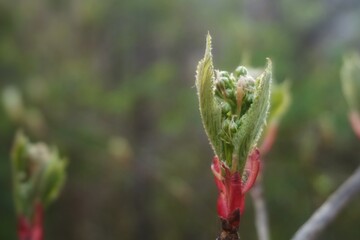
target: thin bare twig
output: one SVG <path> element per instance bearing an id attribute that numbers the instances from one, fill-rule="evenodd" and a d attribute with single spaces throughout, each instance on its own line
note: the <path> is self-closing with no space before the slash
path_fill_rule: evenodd
<path id="1" fill-rule="evenodd" d="M 255 225 L 257 230 L 258 238 L 260 240 L 270 240 L 269 227 L 268 220 L 268 216 L 267 212 L 266 203 L 264 199 L 263 192 L 262 175 L 260 171 L 256 184 L 253 187 L 250 192 L 251 194 L 254 206 L 255 218 Z"/>
<path id="2" fill-rule="evenodd" d="M 292 240 L 311 240 L 316 239 L 319 235 L 336 217 L 341 211 L 360 191 L 360 167 L 358 167 L 356 171 L 331 195 L 328 199 L 312 216 L 295 234 Z"/>
<path id="3" fill-rule="evenodd" d="M 263 172 L 265 168 L 264 156 L 270 151 L 275 141 L 277 134 L 278 126 L 276 123 L 272 123 L 268 129 L 266 136 L 260 148 L 260 150 L 263 155 L 261 162 L 261 171 L 260 171 L 255 184 L 250 192 L 253 200 L 255 216 L 255 224 L 257 232 L 258 238 L 260 240 L 270 240 L 270 234 L 268 218 L 268 213 L 265 199 L 263 193 L 263 182 L 262 180 L 263 176 Z"/>

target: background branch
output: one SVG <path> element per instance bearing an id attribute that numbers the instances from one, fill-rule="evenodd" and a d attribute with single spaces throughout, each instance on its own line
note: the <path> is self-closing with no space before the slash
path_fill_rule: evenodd
<path id="1" fill-rule="evenodd" d="M 255 218 L 255 225 L 257 230 L 258 238 L 260 240 L 269 240 L 270 238 L 269 230 L 268 217 L 266 205 L 263 194 L 262 173 L 260 172 L 256 183 L 250 191 L 254 206 Z"/>
<path id="2" fill-rule="evenodd" d="M 360 167 L 358 167 L 356 171 L 331 195 L 328 199 L 312 216 L 295 234 L 292 240 L 309 240 L 316 239 L 321 232 L 333 221 L 340 212 L 360 191 Z"/>

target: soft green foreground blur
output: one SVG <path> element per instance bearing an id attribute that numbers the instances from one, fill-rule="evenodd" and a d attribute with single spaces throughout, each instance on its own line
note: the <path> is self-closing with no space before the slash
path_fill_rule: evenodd
<path id="1" fill-rule="evenodd" d="M 274 76 L 278 83 L 288 78 L 291 83 L 292 103 L 281 124 L 277 141 L 267 158 L 264 178 L 266 199 L 268 204 L 272 237 L 275 240 L 289 239 L 299 227 L 326 198 L 353 170 L 360 162 L 360 140 L 356 138 L 347 120 L 348 107 L 341 92 L 340 71 L 343 55 L 351 50 L 360 51 L 360 0 L 309 1 L 261 0 L 257 1 L 209 0 L 152 0 L 110 0 L 40 1 L 4 0 L 0 4 L 0 240 L 15 240 L 15 213 L 12 201 L 10 166 L 10 149 L 16 130 L 20 128 L 34 141 L 43 141 L 58 146 L 61 154 L 69 159 L 67 182 L 61 196 L 46 212 L 45 237 L 50 240 L 79 240 L 146 239 L 153 240 L 214 239 L 221 229 L 216 213 L 217 192 L 210 168 L 213 153 L 201 124 L 195 87 L 195 69 L 204 52 L 207 31 L 213 35 L 214 66 L 231 72 L 240 62 L 257 67 L 265 66 L 265 58 L 270 57 L 274 64 Z M 360 239 L 360 198 L 352 202 L 321 237 L 327 240 L 343 239 L 352 240 Z M 248 195 L 246 213 L 241 221 L 241 235 L 243 239 L 256 239 L 251 199 Z"/>

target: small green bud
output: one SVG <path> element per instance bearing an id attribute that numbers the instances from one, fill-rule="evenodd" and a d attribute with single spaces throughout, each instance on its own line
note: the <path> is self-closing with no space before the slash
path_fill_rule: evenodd
<path id="1" fill-rule="evenodd" d="M 224 101 L 221 105 L 222 113 L 225 114 L 229 113 L 230 112 L 231 114 L 231 107 L 229 103 L 225 102 Z"/>
<path id="2" fill-rule="evenodd" d="M 217 75 L 217 77 L 222 77 L 229 78 L 229 73 L 226 71 L 221 71 L 215 70 L 215 71 Z"/>
<path id="3" fill-rule="evenodd" d="M 225 87 L 230 89 L 234 88 L 235 85 L 233 80 L 232 79 L 230 75 L 230 78 L 226 78 L 225 83 Z"/>
<path id="4" fill-rule="evenodd" d="M 229 78 L 232 83 L 236 83 L 237 80 L 234 74 L 232 73 L 231 73 Z M 234 84 L 231 86 L 235 86 L 235 84 Z"/>
<path id="5" fill-rule="evenodd" d="M 225 81 L 222 79 L 220 79 L 216 81 L 216 88 L 220 93 L 224 92 L 226 88 L 225 85 Z"/>
<path id="6" fill-rule="evenodd" d="M 233 89 L 227 89 L 225 90 L 226 96 L 226 97 L 230 99 L 230 100 L 234 100 L 235 96 L 235 93 Z"/>
<path id="7" fill-rule="evenodd" d="M 237 124 L 235 123 L 237 122 L 231 121 L 229 125 L 229 129 L 232 134 L 235 133 L 236 133 L 236 132 L 238 128 Z"/>
<path id="8" fill-rule="evenodd" d="M 251 76 L 247 75 L 245 76 L 240 76 L 239 80 L 237 81 L 242 82 L 242 83 L 246 89 L 250 91 L 250 89 L 251 89 L 255 87 L 255 79 Z"/>
<path id="9" fill-rule="evenodd" d="M 235 72 L 237 77 L 244 76 L 246 76 L 248 73 L 247 69 L 243 66 L 240 66 L 236 68 Z"/>

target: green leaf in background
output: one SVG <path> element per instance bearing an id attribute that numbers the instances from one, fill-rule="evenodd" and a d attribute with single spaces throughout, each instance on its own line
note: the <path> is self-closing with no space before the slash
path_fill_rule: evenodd
<path id="1" fill-rule="evenodd" d="M 271 101 L 271 105 L 269 115 L 269 123 L 276 123 L 276 124 L 280 121 L 284 114 L 287 110 L 291 102 L 290 87 L 290 83 L 289 81 L 285 81 L 280 84 L 277 84 L 274 80 L 272 87 L 271 98 L 270 103 Z"/>
<path id="2" fill-rule="evenodd" d="M 341 79 L 343 92 L 347 102 L 351 110 L 353 110 L 360 111 L 360 58 L 359 54 L 355 53 L 352 53 L 344 57 L 343 64 L 341 71 Z"/>

